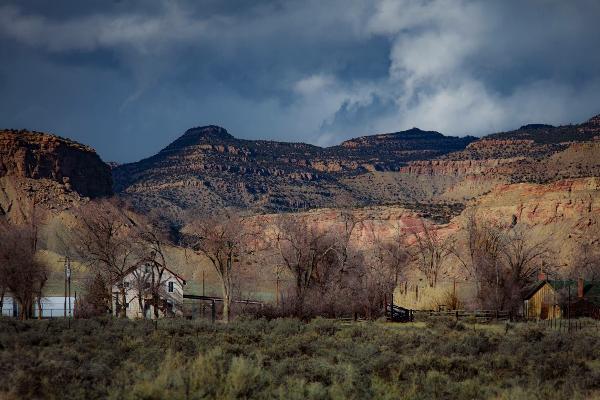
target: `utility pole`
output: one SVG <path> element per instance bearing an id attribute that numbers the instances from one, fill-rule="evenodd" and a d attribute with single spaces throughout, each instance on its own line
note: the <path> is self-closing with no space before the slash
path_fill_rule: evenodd
<path id="1" fill-rule="evenodd" d="M 67 255 L 65 258 L 58 261 L 64 263 L 64 305 L 63 316 L 66 318 L 72 316 L 71 288 L 71 277 L 72 273 L 71 262 L 70 258 Z"/>
<path id="2" fill-rule="evenodd" d="M 68 268 L 70 271 L 70 261 L 68 256 L 63 259 L 62 259 L 57 262 L 63 262 L 64 264 L 64 306 L 63 315 L 66 319 L 67 315 L 67 303 L 68 291 L 69 281 L 67 277 L 68 273 L 67 274 Z M 69 307 L 70 305 L 70 300 L 69 302 Z M 69 274 L 70 276 L 70 272 L 69 270 Z"/>
<path id="3" fill-rule="evenodd" d="M 568 305 L 567 309 L 568 327 L 568 331 L 569 333 L 571 329 L 570 318 L 570 310 L 571 298 L 570 283 L 568 283 Z"/>
<path id="4" fill-rule="evenodd" d="M 67 257 L 66 268 L 67 285 L 68 289 L 68 307 L 69 317 L 70 319 L 72 315 L 71 298 L 71 271 L 72 273 L 70 259 L 68 258 Z"/>

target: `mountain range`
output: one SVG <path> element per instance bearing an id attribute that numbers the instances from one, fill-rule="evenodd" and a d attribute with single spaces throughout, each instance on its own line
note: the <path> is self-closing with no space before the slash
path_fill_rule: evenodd
<path id="1" fill-rule="evenodd" d="M 525 125 L 516 130 L 489 135 L 482 138 L 445 136 L 441 133 L 414 128 L 406 131 L 358 137 L 335 146 L 323 148 L 309 144 L 237 139 L 222 127 L 212 125 L 190 129 L 155 155 L 134 163 L 108 166 L 91 148 L 47 133 L 11 130 L 0 131 L 0 213 L 16 215 L 15 204 L 32 193 L 43 193 L 41 201 L 59 209 L 82 199 L 106 196 L 115 193 L 129 201 L 138 211 L 147 212 L 155 210 L 173 220 L 189 210 L 204 213 L 225 206 L 261 212 L 294 211 L 327 207 L 333 208 L 397 204 L 416 208 L 433 217 L 444 220 L 459 212 L 467 201 L 488 192 L 497 185 L 524 182 L 545 183 L 567 178 L 600 176 L 600 115 L 581 124 L 561 126 L 539 124 Z"/>

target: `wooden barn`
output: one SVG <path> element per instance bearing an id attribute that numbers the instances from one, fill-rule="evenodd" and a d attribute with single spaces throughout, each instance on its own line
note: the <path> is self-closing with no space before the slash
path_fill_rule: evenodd
<path id="1" fill-rule="evenodd" d="M 585 317 L 600 318 L 600 282 L 587 282 L 582 279 L 576 280 L 547 280 L 539 281 L 528 293 L 524 299 L 523 312 L 525 319 L 538 319 L 545 320 L 572 317 L 570 318 Z"/>

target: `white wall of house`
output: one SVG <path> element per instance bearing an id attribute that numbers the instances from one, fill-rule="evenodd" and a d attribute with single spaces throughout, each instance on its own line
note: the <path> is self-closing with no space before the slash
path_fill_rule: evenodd
<path id="1" fill-rule="evenodd" d="M 132 272 L 125 276 L 123 280 L 125 286 L 127 303 L 126 312 L 127 317 L 132 318 L 144 318 L 144 311 L 146 318 L 154 318 L 154 307 L 150 305 L 150 300 L 147 305 L 145 301 L 151 299 L 151 294 L 146 291 L 142 290 L 142 306 L 145 310 L 140 308 L 139 296 L 140 294 L 140 282 L 150 282 L 152 270 L 151 268 L 147 270 L 145 266 L 140 266 L 137 270 Z M 159 310 L 159 316 L 162 317 L 175 315 L 178 316 L 183 314 L 183 289 L 185 282 L 180 278 L 168 270 L 164 270 L 161 279 L 159 292 L 161 299 L 165 300 L 172 305 L 172 314 L 168 314 L 164 313 Z M 112 290 L 113 296 L 113 310 L 117 310 L 117 304 L 121 304 L 121 292 L 119 286 L 115 285 Z M 154 270 L 155 276 L 157 272 Z"/>

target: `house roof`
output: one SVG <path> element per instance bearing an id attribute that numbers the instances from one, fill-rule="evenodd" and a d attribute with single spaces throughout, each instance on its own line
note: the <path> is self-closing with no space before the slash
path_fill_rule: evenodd
<path id="1" fill-rule="evenodd" d="M 550 285 L 555 291 L 558 291 L 572 286 L 575 290 L 573 294 L 576 298 L 577 294 L 577 290 L 578 280 L 545 280 L 537 282 L 529 289 L 524 297 L 525 300 L 529 300 L 538 291 L 546 284 Z M 600 282 L 584 281 L 584 297 L 593 302 L 600 304 Z"/>
<path id="2" fill-rule="evenodd" d="M 600 283 L 595 283 L 597 284 L 591 284 L 591 287 L 586 291 L 584 291 L 584 298 L 593 303 L 600 306 Z"/>
<path id="3" fill-rule="evenodd" d="M 180 280 L 181 280 L 184 285 L 188 282 L 187 281 L 177 273 L 165 266 L 165 267 L 162 268 L 167 271 Z M 142 267 L 144 265 L 138 265 L 131 267 L 125 274 L 125 275 L 129 275 L 130 273 L 138 268 Z"/>

